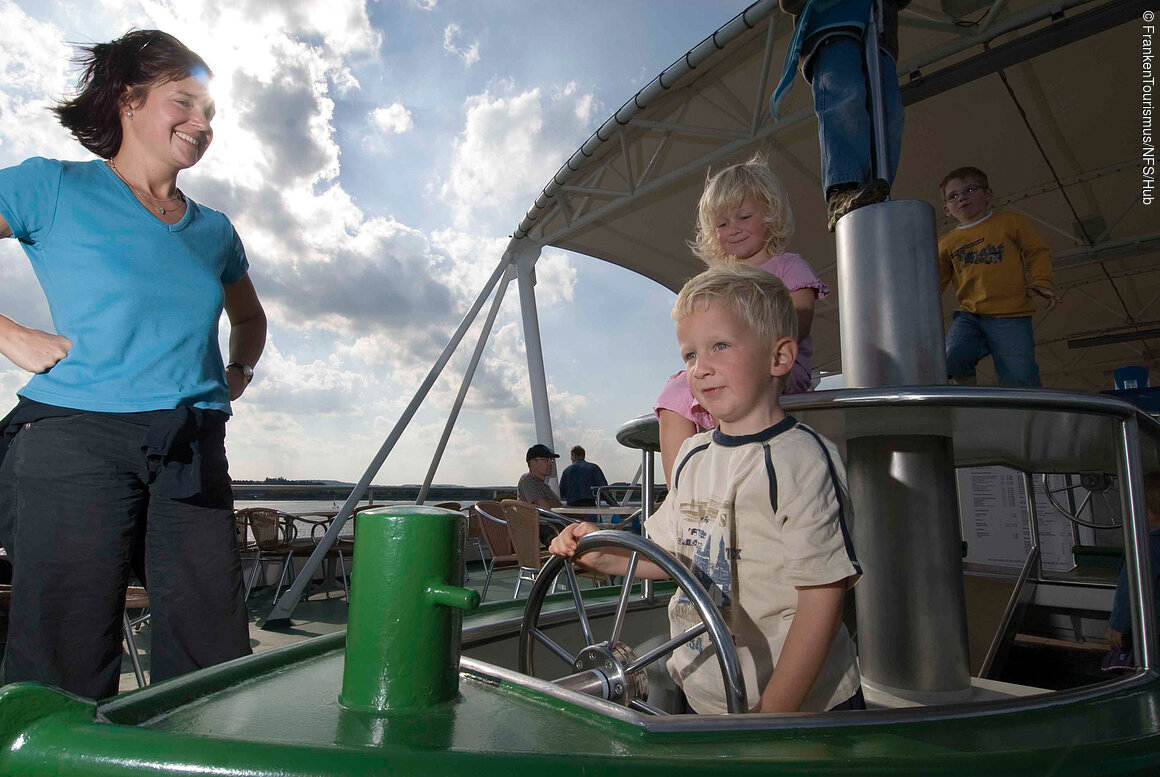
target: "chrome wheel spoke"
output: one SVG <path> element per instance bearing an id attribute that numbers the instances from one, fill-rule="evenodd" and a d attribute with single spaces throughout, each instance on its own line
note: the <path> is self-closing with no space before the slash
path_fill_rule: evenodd
<path id="1" fill-rule="evenodd" d="M 1079 517 L 1082 515 L 1085 508 L 1091 501 L 1092 491 L 1089 490 L 1075 511 L 1075 516 Z M 1093 520 L 1094 518 L 1094 509 L 1093 511 Z"/>
<path id="2" fill-rule="evenodd" d="M 661 657 L 670 653 L 681 646 L 707 631 L 707 625 L 702 622 L 638 658 L 625 668 L 625 674 L 629 674 L 646 666 Z"/>
<path id="3" fill-rule="evenodd" d="M 565 662 L 571 667 L 575 665 L 576 659 L 557 643 L 537 628 L 532 628 L 531 631 L 532 636 Z"/>
<path id="4" fill-rule="evenodd" d="M 565 563 L 564 566 L 572 593 L 579 620 L 583 633 L 586 645 L 594 645 L 595 641 L 580 592 L 578 582 L 573 567 L 571 563 Z"/>
<path id="5" fill-rule="evenodd" d="M 611 635 L 609 639 L 609 645 L 613 645 L 619 640 L 632 587 L 633 579 L 639 557 L 639 553 L 633 552 L 630 559 L 618 604 Z"/>

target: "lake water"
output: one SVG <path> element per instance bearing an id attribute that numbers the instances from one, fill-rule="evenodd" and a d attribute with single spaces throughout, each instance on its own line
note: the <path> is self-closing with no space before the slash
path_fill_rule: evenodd
<path id="1" fill-rule="evenodd" d="M 239 509 L 251 507 L 263 507 L 276 509 L 285 512 L 295 514 L 309 514 L 323 512 L 336 512 L 341 508 L 345 500 L 234 500 L 235 509 Z M 358 502 L 360 506 L 370 503 L 366 500 Z"/>

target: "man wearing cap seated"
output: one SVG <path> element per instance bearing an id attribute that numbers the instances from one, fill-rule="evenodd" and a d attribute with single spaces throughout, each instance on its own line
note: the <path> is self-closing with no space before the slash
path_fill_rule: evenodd
<path id="1" fill-rule="evenodd" d="M 551 475 L 555 459 L 560 457 L 543 444 L 535 444 L 527 450 L 526 460 L 529 471 L 520 478 L 517 485 L 518 499 L 549 510 L 563 505 L 558 495 L 545 480 Z"/>
<path id="2" fill-rule="evenodd" d="M 551 475 L 555 459 L 560 457 L 543 444 L 535 444 L 527 450 L 526 461 L 529 471 L 520 477 L 517 486 L 518 500 L 547 509 L 552 509 L 562 506 L 560 498 L 545 480 Z M 551 542 L 557 532 L 546 524 L 541 524 L 540 529 L 541 543 L 545 546 Z"/>

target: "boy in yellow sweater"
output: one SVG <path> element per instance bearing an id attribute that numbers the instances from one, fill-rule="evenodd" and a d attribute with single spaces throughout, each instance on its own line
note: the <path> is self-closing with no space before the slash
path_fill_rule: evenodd
<path id="1" fill-rule="evenodd" d="M 986 174 L 973 166 L 954 169 L 939 184 L 946 214 L 955 218 L 960 225 L 939 240 L 939 292 L 954 280 L 958 305 L 946 342 L 947 371 L 951 382 L 975 384 L 975 365 L 989 353 L 992 357 L 1000 386 L 1040 387 L 1041 383 L 1035 358 L 1031 316 L 1035 311 L 1034 296 L 1042 297 L 1051 311 L 1059 301 L 1054 292 L 1050 249 L 1022 214 L 1012 211 L 990 211 L 992 195 Z"/>

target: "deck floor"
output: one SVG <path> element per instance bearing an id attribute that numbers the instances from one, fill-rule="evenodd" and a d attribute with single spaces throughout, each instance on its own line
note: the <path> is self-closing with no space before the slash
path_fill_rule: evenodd
<path id="1" fill-rule="evenodd" d="M 268 629 L 259 628 L 257 623 L 272 608 L 273 588 L 255 589 L 247 603 L 250 617 L 250 645 L 255 654 L 345 629 L 347 622 L 347 604 L 342 589 L 333 580 L 329 588 L 312 593 L 309 598 L 300 602 L 293 612 L 289 624 Z M 514 568 L 496 570 L 487 591 L 487 602 L 513 598 L 518 570 Z M 149 627 L 147 622 L 137 628 L 135 637 L 143 670 L 148 680 L 150 654 Z M 127 649 L 123 656 L 119 690 L 123 692 L 136 689 L 138 685 Z M 481 562 L 469 562 L 467 586 L 482 592 L 486 573 Z M 582 588 L 592 584 L 584 578 L 579 578 Z M 529 586 L 525 582 L 520 596 L 526 596 Z"/>

